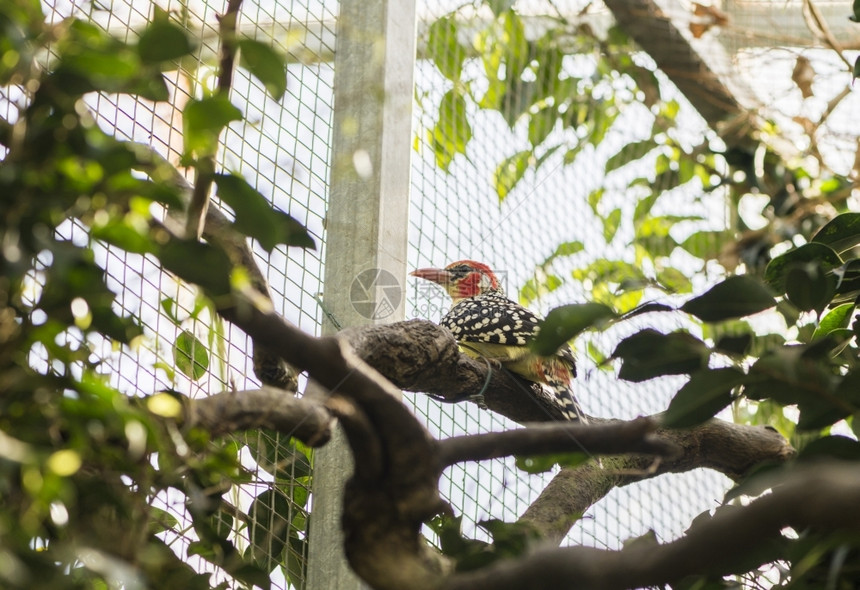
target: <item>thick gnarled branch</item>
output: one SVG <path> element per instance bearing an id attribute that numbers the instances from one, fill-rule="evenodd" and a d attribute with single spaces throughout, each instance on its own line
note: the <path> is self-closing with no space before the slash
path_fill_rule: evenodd
<path id="1" fill-rule="evenodd" d="M 795 451 L 781 435 L 768 427 L 745 426 L 714 419 L 696 427 L 682 430 L 657 429 L 655 435 L 678 446 L 680 452 L 655 464 L 653 457 L 638 455 L 604 458 L 600 467 L 590 464 L 561 470 L 523 514 L 520 520 L 531 524 L 548 540 L 559 542 L 566 536 L 577 515 L 581 514 L 601 499 L 614 488 L 666 473 L 681 473 L 697 468 L 711 468 L 735 480 L 742 478 L 752 467 L 766 461 L 784 461 L 794 456 Z"/>
<path id="2" fill-rule="evenodd" d="M 696 524 L 679 540 L 664 544 L 638 543 L 617 551 L 578 547 L 544 550 L 517 560 L 509 560 L 476 572 L 454 576 L 443 586 L 444 590 L 501 590 L 563 586 L 575 581 L 578 587 L 618 590 L 671 583 L 689 575 L 700 574 L 719 576 L 739 573 L 783 557 L 782 549 L 786 541 L 780 531 L 787 526 L 799 531 L 814 528 L 821 530 L 854 532 L 860 529 L 860 513 L 855 509 L 860 503 L 860 469 L 846 464 L 829 464 L 798 469 L 770 494 L 757 499 L 749 505 L 719 512 L 710 519 Z"/>
<path id="3" fill-rule="evenodd" d="M 202 427 L 216 437 L 247 429 L 266 428 L 278 431 L 295 437 L 313 448 L 327 443 L 331 435 L 332 415 L 318 403 L 294 397 L 290 392 L 271 387 L 264 387 L 256 390 L 228 391 L 197 399 L 186 400 L 185 427 Z"/>

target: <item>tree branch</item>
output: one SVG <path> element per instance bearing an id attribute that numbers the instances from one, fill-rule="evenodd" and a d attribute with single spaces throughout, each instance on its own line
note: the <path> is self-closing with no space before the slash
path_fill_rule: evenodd
<path id="1" fill-rule="evenodd" d="M 443 467 L 462 461 L 476 461 L 509 456 L 514 454 L 531 455 L 565 452 L 583 452 L 589 454 L 643 453 L 656 455 L 671 456 L 680 454 L 680 448 L 664 439 L 649 435 L 656 429 L 656 423 L 650 418 L 641 418 L 628 422 L 617 422 L 598 425 L 566 424 L 538 424 L 522 429 L 483 434 L 459 436 L 439 441 L 437 446 L 439 461 Z"/>
<path id="2" fill-rule="evenodd" d="M 601 468 L 591 463 L 572 468 L 564 468 L 558 473 L 521 517 L 521 521 L 530 523 L 548 540 L 558 543 L 565 537 L 578 517 L 615 487 L 625 485 L 662 474 L 684 472 L 701 467 L 714 469 L 735 480 L 739 479 L 755 465 L 768 461 L 784 461 L 794 456 L 795 451 L 780 434 L 766 427 L 739 425 L 715 419 L 693 428 L 680 430 L 657 429 L 654 434 L 664 441 L 677 445 L 681 450 L 679 454 L 666 458 L 655 464 L 653 457 L 637 455 L 603 458 Z"/>
<path id="3" fill-rule="evenodd" d="M 814 466 L 795 470 L 782 485 L 747 506 L 720 511 L 709 520 L 694 524 L 683 538 L 667 544 L 638 543 L 617 551 L 578 547 L 544 550 L 518 560 L 508 560 L 476 572 L 454 576 L 442 587 L 446 590 L 526 590 L 565 585 L 575 581 L 578 587 L 616 590 L 672 583 L 692 574 L 721 576 L 745 571 L 781 557 L 781 550 L 788 541 L 781 533 L 782 528 L 791 527 L 798 531 L 813 528 L 830 531 L 857 531 L 860 527 L 860 513 L 855 509 L 860 503 L 860 469 L 847 463 Z"/>
<path id="4" fill-rule="evenodd" d="M 359 356 L 401 389 L 431 394 L 441 401 L 457 402 L 483 392 L 484 402 L 488 408 L 519 423 L 565 420 L 561 411 L 538 393 L 535 385 L 504 370 L 488 367 L 486 363 L 461 353 L 450 331 L 426 320 L 410 320 L 393 324 L 346 329 L 340 335 L 348 341 Z"/>
<path id="5" fill-rule="evenodd" d="M 198 426 L 207 430 L 214 436 L 221 436 L 238 431 L 256 428 L 269 428 L 297 438 L 309 446 L 316 447 L 324 444 L 330 439 L 332 415 L 320 404 L 294 397 L 290 392 L 270 387 L 264 387 L 258 390 L 230 391 L 211 395 L 205 398 L 187 400 L 186 425 L 190 427 Z"/>

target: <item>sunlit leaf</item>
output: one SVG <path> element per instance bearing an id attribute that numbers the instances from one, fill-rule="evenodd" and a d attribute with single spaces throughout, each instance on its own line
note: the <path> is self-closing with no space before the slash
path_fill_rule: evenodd
<path id="1" fill-rule="evenodd" d="M 812 239 L 813 243 L 820 243 L 828 246 L 838 253 L 844 252 L 860 244 L 860 213 L 849 212 L 839 215 L 830 221 L 816 233 Z"/>
<path id="2" fill-rule="evenodd" d="M 704 370 L 693 373 L 689 381 L 676 393 L 667 410 L 662 416 L 662 423 L 669 428 L 680 428 L 694 426 L 712 417 L 721 410 L 730 404 L 733 398 L 732 390 L 744 382 L 745 375 L 741 370 L 731 367 L 708 370 Z"/>
<path id="3" fill-rule="evenodd" d="M 667 267 L 658 271 L 656 277 L 657 281 L 667 289 L 670 293 L 689 293 L 692 289 L 692 282 L 688 276 L 679 270 L 672 267 Z"/>
<path id="4" fill-rule="evenodd" d="M 138 42 L 137 51 L 140 58 L 144 63 L 159 63 L 164 61 L 177 59 L 191 52 L 193 47 L 184 29 L 166 20 L 158 19 L 151 23 L 141 34 Z"/>
<path id="5" fill-rule="evenodd" d="M 177 369 L 190 378 L 195 381 L 203 377 L 207 372 L 209 365 L 209 354 L 205 345 L 201 342 L 190 332 L 186 330 L 178 336 L 174 346 L 174 357 Z"/>
<path id="6" fill-rule="evenodd" d="M 708 322 L 715 322 L 754 314 L 774 306 L 776 302 L 770 291 L 755 278 L 744 275 L 736 275 L 728 278 L 710 289 L 702 295 L 686 302 L 680 309 Z"/>
<path id="7" fill-rule="evenodd" d="M 527 40 L 523 23 L 518 14 L 511 9 L 503 13 L 500 18 L 503 29 L 501 43 L 504 53 L 504 59 L 506 66 L 506 79 L 510 82 L 518 80 L 529 59 L 529 45 Z"/>
<path id="8" fill-rule="evenodd" d="M 817 340 L 838 329 L 845 328 L 849 325 L 855 306 L 853 303 L 847 303 L 838 306 L 830 310 L 820 321 L 813 334 L 812 339 Z"/>
<path id="9" fill-rule="evenodd" d="M 505 11 L 509 10 L 515 2 L 515 0 L 485 0 L 485 4 L 489 6 L 495 16 L 498 16 Z"/>
<path id="10" fill-rule="evenodd" d="M 727 231 L 701 231 L 692 234 L 679 245 L 692 255 L 705 260 L 715 259 L 732 240 L 734 233 Z"/>
<path id="11" fill-rule="evenodd" d="M 186 154 L 196 153 L 203 154 L 211 154 L 216 151 L 219 134 L 230 122 L 242 119 L 242 112 L 225 97 L 220 95 L 197 100 L 190 100 L 183 111 L 183 121 L 184 145 Z"/>
<path id="12" fill-rule="evenodd" d="M 648 139 L 628 144 L 622 147 L 621 150 L 609 158 L 606 163 L 604 169 L 605 173 L 607 174 L 631 162 L 641 159 L 658 145 L 653 139 Z"/>
<path id="13" fill-rule="evenodd" d="M 529 141 L 532 146 L 536 147 L 541 144 L 552 131 L 558 119 L 557 111 L 552 107 L 547 106 L 534 113 L 529 117 L 528 136 Z"/>
<path id="14" fill-rule="evenodd" d="M 606 242 L 611 242 L 617 232 L 621 222 L 621 212 L 620 208 L 615 208 L 603 221 L 603 236 Z"/>
<path id="15" fill-rule="evenodd" d="M 472 131 L 467 117 L 465 100 L 459 92 L 453 89 L 445 94 L 440 103 L 438 120 L 429 136 L 430 144 L 436 156 L 437 165 L 443 170 L 447 171 L 451 162 L 457 154 L 465 154 L 467 145 L 472 137 Z"/>
<path id="16" fill-rule="evenodd" d="M 598 206 L 603 197 L 606 189 L 601 187 L 592 191 L 587 198 L 587 202 L 592 211 L 595 215 L 599 215 Z"/>
<path id="17" fill-rule="evenodd" d="M 465 59 L 465 50 L 460 44 L 458 38 L 458 29 L 456 20 L 447 16 L 435 20 L 429 29 L 428 34 L 427 52 L 441 73 L 450 80 L 459 81 L 461 76 L 463 60 Z"/>
<path id="18" fill-rule="evenodd" d="M 494 175 L 494 185 L 500 201 L 503 201 L 511 191 L 522 178 L 528 168 L 533 154 L 531 150 L 524 150 L 513 155 L 502 161 L 497 168 Z"/>
<path id="19" fill-rule="evenodd" d="M 240 50 L 240 64 L 263 83 L 270 95 L 276 100 L 280 100 L 287 89 L 287 81 L 286 58 L 284 54 L 275 49 L 272 45 L 251 39 L 243 39 L 238 42 Z"/>

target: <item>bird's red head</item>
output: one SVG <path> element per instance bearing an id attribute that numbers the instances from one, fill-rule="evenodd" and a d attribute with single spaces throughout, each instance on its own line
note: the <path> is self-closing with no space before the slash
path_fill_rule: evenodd
<path id="1" fill-rule="evenodd" d="M 496 276 L 490 268 L 485 264 L 470 260 L 462 260 L 450 264 L 443 269 L 429 268 L 414 270 L 411 275 L 437 283 L 445 289 L 455 303 L 462 299 L 475 296 L 488 291 L 501 291 L 501 286 Z"/>

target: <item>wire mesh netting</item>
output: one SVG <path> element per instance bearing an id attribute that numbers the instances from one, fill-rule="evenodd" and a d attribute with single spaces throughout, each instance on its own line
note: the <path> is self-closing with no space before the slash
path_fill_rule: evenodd
<path id="1" fill-rule="evenodd" d="M 530 148 L 529 129 L 468 103 L 471 139 L 468 149 L 441 169 L 428 132 L 437 122 L 439 106 L 452 86 L 427 56 L 428 24 L 455 7 L 419 2 L 419 33 L 414 124 L 417 149 L 413 157 L 408 267 L 440 266 L 466 257 L 494 267 L 510 297 L 528 299 L 530 307 L 544 313 L 560 304 L 585 301 L 592 296 L 588 279 L 576 279 L 576 271 L 601 258 L 639 263 L 629 244 L 632 228 L 625 220 L 608 240 L 605 216 L 618 209 L 622 221 L 632 217 L 635 201 L 628 192 L 631 178 L 648 174 L 644 168 L 605 174 L 605 162 L 627 144 L 649 136 L 654 116 L 634 95 L 597 149 L 585 148 L 570 162 L 564 149 L 546 154 L 539 171 L 528 171 L 501 202 L 495 181 L 500 162 Z M 275 102 L 256 79 L 240 68 L 236 73 L 230 99 L 244 111 L 247 120 L 230 126 L 223 138 L 222 166 L 243 176 L 275 205 L 308 227 L 319 248 L 257 251 L 259 265 L 265 269 L 277 312 L 306 331 L 318 334 L 323 320 L 317 296 L 323 290 L 324 230 L 331 156 L 336 2 L 264 0 L 244 3 L 239 25 L 241 35 L 282 47 L 289 59 L 286 98 Z M 123 311 L 140 318 L 147 331 L 137 347 L 114 350 L 108 341 L 96 344 L 113 370 L 114 385 L 134 396 L 172 388 L 194 398 L 220 391 L 255 387 L 248 337 L 234 327 L 220 321 L 195 290 L 164 273 L 152 259 L 96 244 L 97 260 L 106 270 Z M 251 482 L 230 489 L 220 512 L 238 547 L 275 571 L 273 587 L 303 587 L 306 562 L 311 463 L 308 453 L 283 435 L 262 431 L 235 438 L 235 449 L 251 474 Z M 160 104 L 118 95 L 90 95 L 86 101 L 101 126 L 118 137 L 147 144 L 178 167 L 182 150 L 182 107 L 213 84 L 218 54 L 218 16 L 227 2 L 186 2 L 157 2 L 187 26 L 198 44 L 194 60 L 183 61 L 169 77 L 171 100 Z M 565 542 L 612 548 L 653 528 L 661 541 L 674 540 L 697 514 L 718 504 L 729 481 L 711 471 L 667 476 L 614 490 L 575 525 Z M 797 85 L 759 87 L 759 100 L 801 127 L 829 110 L 822 147 L 835 169 L 850 170 L 858 137 L 844 125 L 851 102 L 839 100 L 839 85 L 824 82 L 845 75 L 830 53 L 792 48 L 746 44 L 748 26 L 741 11 L 734 25 L 721 24 L 730 58 L 722 63 L 726 71 L 777 69 L 767 80 L 790 80 L 800 54 L 810 56 L 822 90 L 809 96 Z M 464 516 L 464 534 L 487 539 L 478 522 L 489 519 L 516 520 L 544 488 L 553 475 L 528 475 L 517 469 L 512 459 L 452 466 L 441 480 L 443 494 Z M 577 342 L 580 374 L 576 393 L 588 414 L 623 419 L 663 411 L 683 380 L 665 379 L 636 385 L 620 381 L 593 360 L 587 349 L 607 356 L 619 340 L 646 323 L 586 336 Z M 415 393 L 405 398 L 435 437 L 511 429 L 516 424 L 471 404 L 444 405 Z M 153 4 L 116 0 L 109 7 L 89 2 L 46 2 L 45 9 L 54 24 L 71 15 L 87 19 L 122 39 L 132 38 L 152 18 Z M 690 188 L 668 192 L 654 206 L 655 214 L 692 217 L 682 231 L 722 230 L 728 223 L 719 191 L 707 195 Z M 177 553 L 202 570 L 214 567 L 193 555 L 194 535 L 181 525 L 188 520 L 185 496 L 164 494 L 152 500 L 178 523 L 163 539 Z M 661 88 L 679 103 L 678 141 L 687 147 L 714 137 L 703 120 L 662 75 Z M 408 285 L 407 316 L 439 320 L 450 304 L 441 291 L 416 281 Z M 210 352 L 205 371 L 196 380 L 178 368 L 176 342 L 183 338 L 202 342 Z M 518 2 L 517 9 L 534 24 L 544 15 L 579 15 L 587 4 L 575 2 Z M 593 55 L 569 53 L 558 66 L 573 78 L 595 76 Z M 672 253 L 672 264 L 692 275 L 696 291 L 708 282 L 707 272 L 681 251 Z M 486 11 L 460 9 L 461 31 L 477 30 L 488 17 Z M 583 141 L 571 131 L 556 129 L 547 136 L 570 149 Z M 529 294 L 522 287 L 549 275 L 560 278 L 555 288 Z M 479 58 L 465 59 L 463 75 L 481 86 Z M 64 236 L 82 243 L 88 239 L 85 229 L 69 223 L 61 227 Z M 604 7 L 591 5 L 592 25 L 605 27 L 612 19 Z M 681 317 L 671 316 L 658 325 L 661 330 L 694 329 Z M 632 59 L 649 71 L 656 66 L 645 54 L 635 54 Z M 547 263 L 561 244 L 581 245 Z M 673 17 L 684 23 L 699 23 L 687 13 Z M 657 179 L 657 192 L 673 188 Z M 589 199 L 601 190 L 598 205 Z M 213 584 L 225 577 L 217 570 Z"/>
<path id="2" fill-rule="evenodd" d="M 410 227 L 410 267 L 440 266 L 462 258 L 485 262 L 496 271 L 510 298 L 519 299 L 520 289 L 539 273 L 568 278 L 559 287 L 529 303 L 532 308 L 543 313 L 561 304 L 585 301 L 591 297 L 584 283 L 570 278 L 573 271 L 603 257 L 637 263 L 630 245 L 632 228 L 625 225 L 608 245 L 604 235 L 604 225 L 586 203 L 590 193 L 603 189 L 601 208 L 621 208 L 629 220 L 635 201 L 625 192 L 630 177 L 603 175 L 605 161 L 629 142 L 647 137 L 654 117 L 643 104 L 630 104 L 597 150 L 584 150 L 573 163 L 565 162 L 564 149 L 551 154 L 536 173 L 529 172 L 501 202 L 493 181 L 497 168 L 508 157 L 530 148 L 528 122 L 509 126 L 499 113 L 469 108 L 472 136 L 465 155 L 454 159 L 446 172 L 439 168 L 431 142 L 440 102 L 452 86 L 427 59 L 417 63 L 415 128 L 421 145 L 414 159 Z M 676 539 L 694 516 L 716 505 L 726 488 L 727 479 L 717 474 L 702 471 L 658 479 L 615 490 L 574 527 L 566 542 L 616 548 L 626 539 L 654 529 L 661 540 Z M 489 519 L 516 520 L 547 484 L 553 474 L 528 475 L 517 469 L 512 459 L 454 466 L 446 472 L 442 485 L 444 495 L 464 512 L 464 534 L 488 538 L 475 523 Z M 602 371 L 583 353 L 585 342 L 578 342 L 579 377 L 576 392 L 588 415 L 628 419 L 664 410 L 682 381 L 671 379 L 632 386 L 617 380 L 612 372 Z M 442 405 L 421 396 L 409 397 L 436 436 L 445 437 L 459 434 L 510 429 L 516 424 L 472 404 Z M 451 304 L 441 289 L 416 282 L 411 286 L 410 315 L 438 321 Z M 690 191 L 667 195 L 655 213 L 701 214 L 703 206 Z M 700 140 L 707 126 L 685 103 L 682 128 L 687 141 Z M 565 57 L 562 68 L 577 77 L 593 75 L 595 64 L 587 55 Z M 718 196 L 708 206 L 714 214 L 698 228 L 722 229 L 726 221 Z M 591 343 L 608 355 L 624 334 L 612 331 L 593 337 Z M 572 256 L 560 257 L 547 268 L 541 265 L 562 244 L 582 243 L 585 249 Z M 518 3 L 517 9 L 538 19 L 540 14 L 555 14 L 553 7 L 538 3 Z M 568 131 L 554 131 L 550 139 L 571 148 L 583 139 Z M 480 11 L 471 18 L 458 12 L 460 29 L 478 28 L 486 15 Z M 481 62 L 476 59 L 465 62 L 463 79 L 480 79 Z M 424 23 L 447 13 L 425 5 Z M 665 332 L 683 325 L 677 317 L 660 325 Z M 556 8 L 576 14 L 574 3 L 556 3 Z M 645 66 L 654 67 L 645 56 L 636 56 Z M 428 45 L 426 35 L 419 47 Z M 679 259 L 681 266 L 691 261 Z"/>
<path id="3" fill-rule="evenodd" d="M 333 70 L 330 58 L 334 51 L 336 2 L 245 2 L 238 24 L 240 35 L 279 47 L 288 55 L 288 86 L 285 98 L 276 102 L 245 69 L 236 69 L 230 100 L 246 113 L 246 120 L 230 127 L 223 138 L 222 168 L 242 175 L 278 208 L 288 212 L 308 228 L 318 246 L 317 250 L 279 248 L 270 255 L 257 248 L 258 264 L 265 270 L 277 311 L 304 330 L 318 334 L 321 322 L 314 297 L 322 290 L 323 223 L 329 171 Z M 174 389 L 193 398 L 231 389 L 259 387 L 253 372 L 249 337 L 233 326 L 220 321 L 197 291 L 176 280 L 149 258 L 96 244 L 97 262 L 107 270 L 109 287 L 116 293 L 123 312 L 140 318 L 146 334 L 134 347 L 113 351 L 109 342 L 100 342 L 100 351 L 112 369 L 114 385 L 133 396 Z M 297 448 L 288 435 L 256 430 L 236 438 L 230 446 L 250 473 L 250 481 L 227 491 L 217 515 L 238 549 L 273 572 L 273 587 L 303 586 L 307 550 L 306 531 L 310 476 L 310 451 Z M 157 104 L 125 95 L 88 95 L 86 101 L 101 127 L 119 138 L 146 144 L 178 167 L 182 148 L 182 110 L 186 102 L 214 84 L 219 46 L 217 15 L 224 12 L 227 2 L 157 2 L 187 27 L 198 50 L 167 76 L 171 100 Z M 56 24 L 70 16 L 90 21 L 122 40 L 133 39 L 153 17 L 154 3 L 112 1 L 109 6 L 88 2 L 52 2 L 43 6 L 49 21 Z M 165 511 L 176 525 L 162 535 L 167 546 L 202 572 L 215 568 L 210 562 L 195 556 L 195 535 L 188 525 L 187 498 L 178 492 L 153 497 L 152 505 Z M 180 371 L 177 342 L 200 342 L 210 352 L 202 371 Z M 85 229 L 68 224 L 60 228 L 65 237 L 86 243 Z M 230 578 L 214 569 L 213 585 Z"/>

